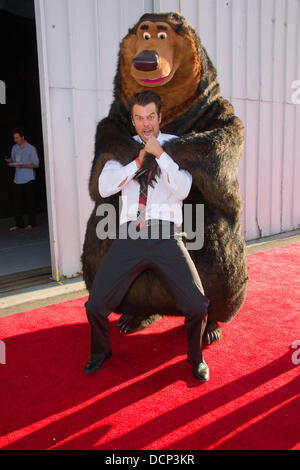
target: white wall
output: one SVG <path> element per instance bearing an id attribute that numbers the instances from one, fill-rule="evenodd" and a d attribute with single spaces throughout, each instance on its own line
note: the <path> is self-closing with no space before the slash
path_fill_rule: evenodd
<path id="1" fill-rule="evenodd" d="M 50 239 L 53 275 L 56 279 L 58 269 L 60 276 L 76 276 L 81 270 L 80 259 L 87 221 L 93 206 L 88 194 L 88 182 L 91 163 L 93 159 L 94 139 L 97 122 L 107 114 L 112 98 L 112 81 L 115 73 L 120 40 L 143 13 L 152 9 L 152 0 L 35 0 L 42 105 L 43 129 L 45 144 L 46 176 L 50 231 Z"/>
<path id="2" fill-rule="evenodd" d="M 217 69 L 222 94 L 232 102 L 238 115 L 245 125 L 246 143 L 245 154 L 239 169 L 239 179 L 245 204 L 243 215 L 243 226 L 246 239 L 248 240 L 299 228 L 300 220 L 300 187 L 298 180 L 300 173 L 300 104 L 296 105 L 292 101 L 293 90 L 292 85 L 295 80 L 300 79 L 300 0 L 182 0 L 182 12 L 198 31 L 200 37 Z"/>
<path id="3" fill-rule="evenodd" d="M 300 172 L 299 143 L 300 105 L 292 103 L 292 83 L 300 77 L 300 0 L 81 0 L 35 0 L 41 80 L 44 131 L 47 161 L 47 185 L 50 222 L 52 229 L 52 250 L 53 270 L 70 277 L 80 271 L 80 257 L 86 225 L 92 207 L 87 188 L 90 166 L 92 160 L 96 123 L 107 114 L 112 98 L 112 83 L 115 72 L 120 40 L 144 11 L 179 11 L 180 5 L 183 14 L 197 31 L 218 72 L 222 95 L 230 100 L 245 126 L 246 136 L 245 154 L 239 168 L 239 179 L 245 203 L 242 222 L 246 240 L 299 228 L 300 220 L 300 185 L 296 183 Z"/>

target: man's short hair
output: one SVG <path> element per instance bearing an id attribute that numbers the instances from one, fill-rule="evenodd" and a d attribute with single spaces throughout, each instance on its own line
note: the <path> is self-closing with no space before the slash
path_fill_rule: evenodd
<path id="1" fill-rule="evenodd" d="M 22 128 L 16 127 L 18 128 L 14 128 L 12 132 L 12 135 L 18 134 L 22 137 L 24 137 L 25 136 L 24 131 Z"/>
<path id="2" fill-rule="evenodd" d="M 129 103 L 130 107 L 130 111 L 132 115 L 133 106 L 136 105 L 145 106 L 153 102 L 155 103 L 158 116 L 160 113 L 162 104 L 160 96 L 156 93 L 151 91 L 142 91 L 144 92 L 137 93 L 132 96 Z"/>

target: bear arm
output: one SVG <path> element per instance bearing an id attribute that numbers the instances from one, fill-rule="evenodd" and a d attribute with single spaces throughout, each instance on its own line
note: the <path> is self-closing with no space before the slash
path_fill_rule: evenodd
<path id="1" fill-rule="evenodd" d="M 243 129 L 234 127 L 231 125 L 205 132 L 187 134 L 180 138 L 163 144 L 165 150 L 181 168 L 191 172 L 193 179 L 193 183 L 201 192 L 208 202 L 214 205 L 228 214 L 235 217 L 239 217 L 241 212 L 243 203 L 240 194 L 239 186 L 237 178 L 237 169 L 243 150 Z"/>

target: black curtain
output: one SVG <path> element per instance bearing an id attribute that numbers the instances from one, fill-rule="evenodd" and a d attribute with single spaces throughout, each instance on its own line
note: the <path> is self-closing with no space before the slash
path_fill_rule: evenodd
<path id="1" fill-rule="evenodd" d="M 24 17 L 31 19 L 35 18 L 34 8 L 34 4 L 33 0 L 0 0 L 0 9 L 2 9 L 10 12 L 16 15 Z"/>
<path id="2" fill-rule="evenodd" d="M 14 144 L 11 133 L 13 128 L 22 127 L 25 131 L 26 139 L 37 148 L 40 161 L 40 168 L 36 170 L 37 184 L 37 206 L 40 213 L 47 210 L 45 184 L 43 144 L 40 99 L 39 77 L 37 51 L 36 31 L 33 0 L 0 0 L 0 42 L 1 46 L 0 79 L 6 84 L 6 104 L 0 105 L 0 218 L 12 217 L 12 182 L 14 174 L 14 169 L 8 167 L 3 160 L 3 156 L 10 156 L 11 149 Z"/>

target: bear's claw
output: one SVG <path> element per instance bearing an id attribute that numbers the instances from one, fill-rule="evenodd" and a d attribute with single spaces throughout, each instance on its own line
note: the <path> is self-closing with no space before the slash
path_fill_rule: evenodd
<path id="1" fill-rule="evenodd" d="M 220 340 L 222 336 L 222 332 L 220 327 L 217 322 L 213 321 L 208 323 L 204 332 L 203 339 L 203 343 L 206 344 L 210 345 L 216 341 Z"/>

